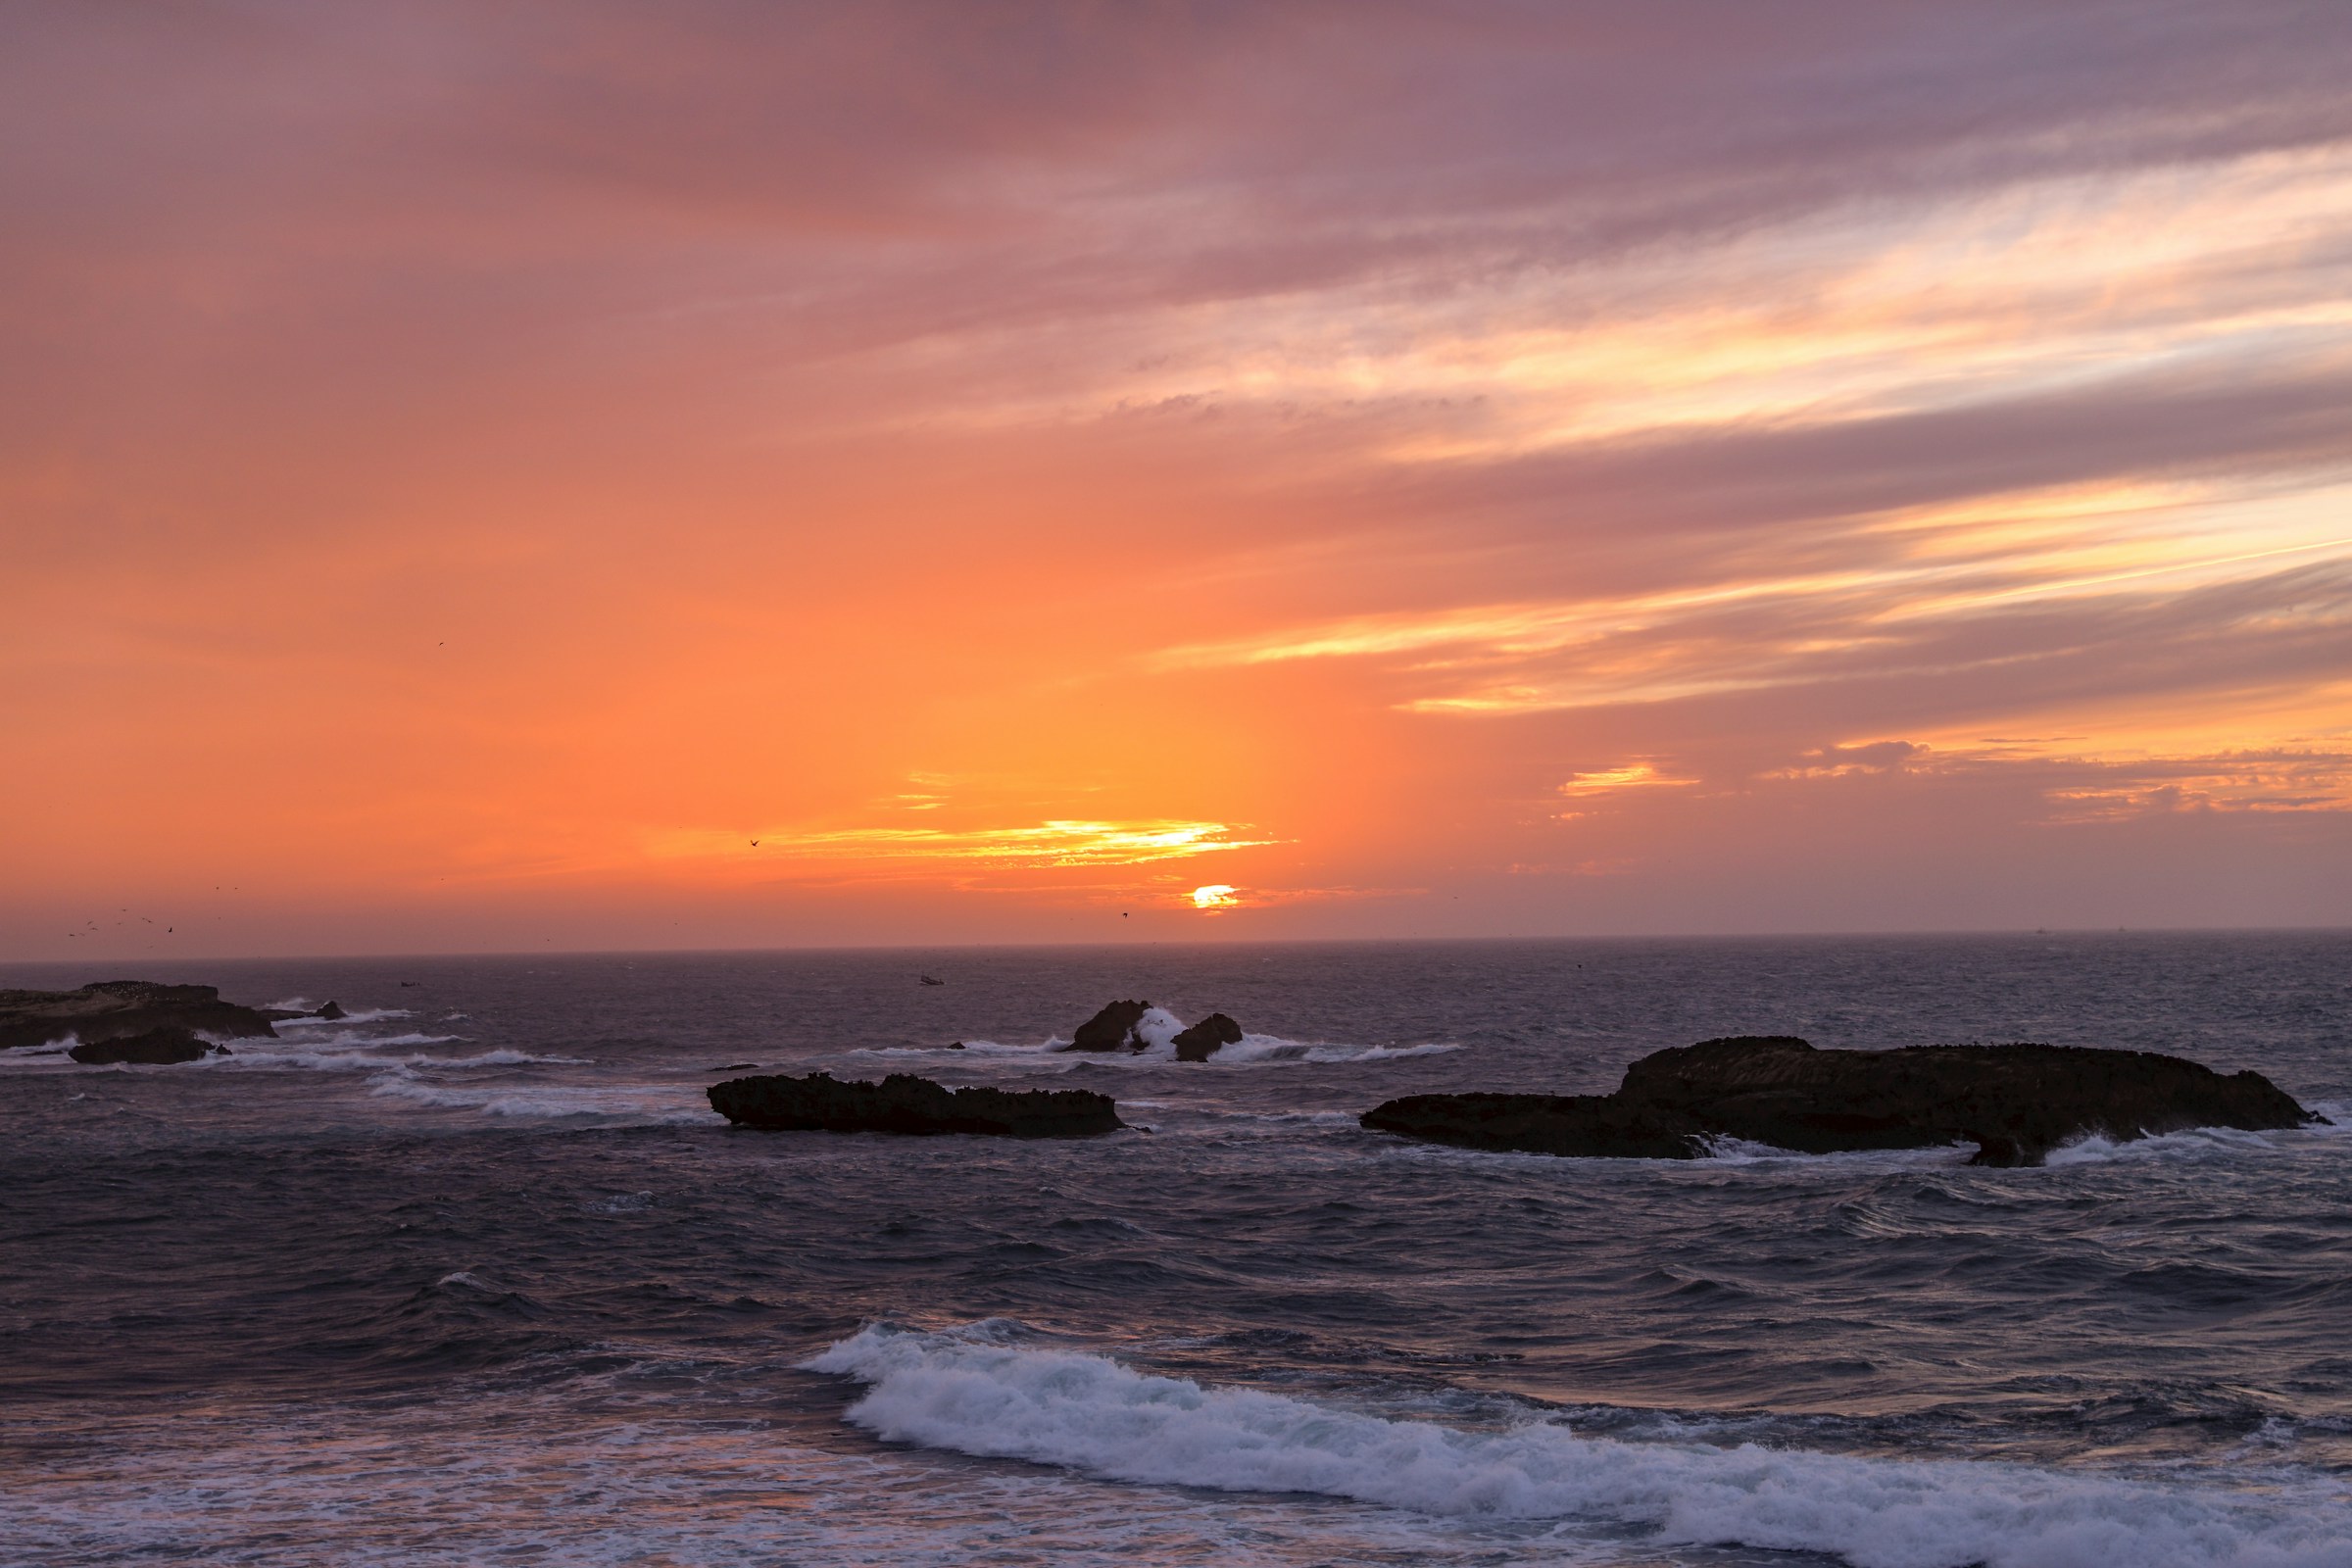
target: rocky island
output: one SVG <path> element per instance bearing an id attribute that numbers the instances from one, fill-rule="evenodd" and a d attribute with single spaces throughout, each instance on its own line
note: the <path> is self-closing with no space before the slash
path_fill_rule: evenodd
<path id="1" fill-rule="evenodd" d="M 1092 1053 L 1142 1053 L 1152 1045 L 1140 1028 L 1147 1014 L 1156 1009 L 1149 1001 L 1129 1000 L 1109 1003 L 1074 1031 L 1070 1044 L 1059 1048 L 1065 1052 Z M 1179 1061 L 1204 1061 L 1225 1046 L 1240 1043 L 1244 1032 L 1236 1021 L 1219 1011 L 1176 1032 L 1170 1041 Z"/>
<path id="2" fill-rule="evenodd" d="M 1153 1005 L 1148 1000 L 1110 1002 L 1074 1031 L 1071 1042 L 1060 1049 L 1066 1052 L 1091 1053 L 1135 1053 L 1147 1050 L 1149 1043 L 1140 1032 L 1139 1025 Z"/>
<path id="3" fill-rule="evenodd" d="M 984 1086 L 954 1090 L 913 1075 L 892 1074 L 880 1083 L 839 1081 L 822 1071 L 808 1076 L 763 1075 L 733 1079 L 712 1086 L 707 1091 L 712 1107 L 735 1124 L 774 1130 L 871 1131 L 912 1135 L 972 1134 L 1032 1138 L 1092 1136 L 1123 1129 L 1113 1099 L 1083 1090 L 1009 1092 Z"/>
<path id="4" fill-rule="evenodd" d="M 275 1037 L 271 1019 L 301 1014 L 273 1013 L 221 1001 L 216 987 L 125 980 L 95 983 L 70 991 L 0 990 L 0 1050 L 34 1048 L 72 1039 L 78 1043 L 68 1054 L 82 1062 L 172 1062 L 192 1060 L 222 1048 L 199 1036 L 230 1039 Z"/>
<path id="5" fill-rule="evenodd" d="M 2093 1134 L 2120 1141 L 2209 1125 L 2258 1131 L 2295 1128 L 2324 1121 L 2253 1070 L 2224 1075 L 2191 1060 L 2152 1053 L 2031 1044 L 1912 1047 L 1886 1051 L 1820 1050 L 1794 1037 L 1737 1037 L 1661 1051 L 1634 1061 L 1612 1095 L 1438 1094 L 1392 1100 L 1361 1115 L 1360 1125 L 1421 1141 L 1473 1149 L 1599 1157 L 1692 1158 L 1706 1154 L 1711 1139 L 1734 1138 L 1806 1153 L 1977 1145 L 1974 1165 L 2037 1165 L 2060 1144 Z"/>

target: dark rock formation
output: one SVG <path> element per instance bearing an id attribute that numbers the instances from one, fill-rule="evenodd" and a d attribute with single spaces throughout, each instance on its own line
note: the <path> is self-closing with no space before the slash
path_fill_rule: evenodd
<path id="1" fill-rule="evenodd" d="M 1684 1158 L 1704 1154 L 1707 1138 L 1732 1137 L 1803 1152 L 1928 1148 L 1973 1141 L 1977 1165 L 2037 1165 L 2057 1145 L 2092 1133 L 2120 1141 L 2203 1126 L 2263 1130 L 2293 1128 L 2321 1120 L 2256 1072 L 2223 1075 L 2195 1062 L 2157 1054 L 2025 1044 L 1979 1047 L 1918 1047 L 1887 1051 L 1819 1051 L 1791 1037 L 1742 1037 L 1661 1051 L 1631 1064 L 1617 1093 L 1606 1097 L 1490 1094 L 1415 1096 L 1389 1102 L 1360 1117 L 1364 1127 L 1459 1147 L 1569 1155 Z"/>
<path id="2" fill-rule="evenodd" d="M 128 1063 L 149 1064 L 169 1064 L 195 1060 L 213 1053 L 227 1054 L 227 1048 L 205 1041 L 183 1026 L 167 1025 L 136 1035 L 110 1037 L 94 1043 L 77 1044 L 67 1053 L 74 1060 L 90 1064 Z"/>
<path id="3" fill-rule="evenodd" d="M 1236 1021 L 1221 1012 L 1214 1012 L 1177 1034 L 1172 1040 L 1177 1059 L 1181 1061 L 1202 1061 L 1214 1054 L 1225 1045 L 1237 1044 L 1243 1039 L 1243 1031 Z"/>
<path id="4" fill-rule="evenodd" d="M 346 1010 L 341 1007 L 338 1003 L 330 1000 L 312 1016 L 328 1021 L 341 1020 L 347 1016 Z"/>
<path id="5" fill-rule="evenodd" d="M 220 1001 L 216 987 L 114 980 L 64 992 L 0 990 L 0 1050 L 39 1046 L 72 1036 L 87 1046 L 172 1027 L 230 1038 L 274 1036 L 270 1020 L 263 1011 Z"/>
<path id="6" fill-rule="evenodd" d="M 1141 1052 L 1148 1044 L 1136 1031 L 1136 1025 L 1152 1004 L 1146 1001 L 1118 1001 L 1107 1004 L 1076 1030 L 1070 1044 L 1060 1049 L 1069 1052 Z"/>
<path id="7" fill-rule="evenodd" d="M 1361 1126 L 1422 1141 L 1484 1150 L 1597 1157 L 1690 1158 L 1705 1152 L 1698 1141 L 1715 1130 L 1693 1116 L 1607 1097 L 1490 1093 L 1417 1095 L 1388 1102 L 1359 1117 Z"/>
<path id="8" fill-rule="evenodd" d="M 1019 1137 L 1081 1137 L 1110 1132 L 1124 1127 L 1111 1097 L 1082 1090 L 1009 1092 L 984 1087 L 954 1090 L 912 1075 L 893 1074 L 880 1083 L 837 1081 L 822 1072 L 808 1076 L 766 1075 L 725 1081 L 708 1090 L 711 1106 L 737 1124 L 780 1130 L 873 1131 L 914 1135 L 974 1134 Z"/>

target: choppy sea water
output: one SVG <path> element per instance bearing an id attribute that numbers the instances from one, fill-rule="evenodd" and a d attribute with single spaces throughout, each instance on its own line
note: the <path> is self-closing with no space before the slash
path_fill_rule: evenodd
<path id="1" fill-rule="evenodd" d="M 2352 936 L 2118 936 L 529 957 L 6 969 L 0 984 L 202 979 L 243 1003 L 339 1000 L 352 1016 L 183 1067 L 81 1067 L 57 1057 L 0 1056 L 0 1562 L 60 1563 L 1021 1564 L 1813 1564 L 1875 1568 L 2352 1565 Z M 2169 1051 L 2263 1073 L 2347 1128 L 2083 1145 L 2040 1170 L 1971 1170 L 1962 1151 L 1804 1158 L 1747 1147 L 1695 1162 L 1579 1161 L 1425 1149 L 1357 1129 L 1354 1114 L 1392 1095 L 1474 1088 L 1604 1091 L 1639 1054 L 1724 1033 L 1793 1033 L 1838 1047 L 2023 1039 Z M 738 1132 L 709 1112 L 702 1090 L 739 1064 L 1108 1091 L 1140 1131 L 1067 1144 Z M 1222 1008 L 1252 1033 L 1214 1062 L 1079 1058 L 1049 1050 L 1103 1002 L 1133 995 L 1186 1021 Z"/>

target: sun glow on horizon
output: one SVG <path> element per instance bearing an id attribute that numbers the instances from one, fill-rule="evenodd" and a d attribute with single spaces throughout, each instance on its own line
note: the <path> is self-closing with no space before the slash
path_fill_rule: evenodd
<path id="1" fill-rule="evenodd" d="M 1274 841 L 1232 836 L 1241 830 L 1223 822 L 1171 820 L 1114 821 L 1053 819 L 1032 826 L 961 829 L 878 826 L 810 831 L 771 830 L 737 835 L 709 830 L 662 835 L 653 841 L 654 854 L 666 858 L 719 858 L 774 865 L 796 860 L 889 859 L 979 861 L 1028 867 L 1121 866 L 1258 847 Z"/>

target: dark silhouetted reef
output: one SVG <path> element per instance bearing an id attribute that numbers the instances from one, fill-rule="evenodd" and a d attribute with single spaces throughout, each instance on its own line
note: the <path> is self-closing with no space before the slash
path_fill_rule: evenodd
<path id="1" fill-rule="evenodd" d="M 1387 1102 L 1359 1118 L 1364 1127 L 1458 1148 L 1592 1157 L 1690 1158 L 1705 1155 L 1715 1139 L 1737 1139 L 1808 1154 L 1977 1144 L 1973 1164 L 2037 1165 L 2058 1146 L 2094 1134 L 2118 1142 L 2200 1127 L 2280 1131 L 2323 1121 L 2261 1075 L 2250 1070 L 2225 1075 L 2193 1061 L 2154 1053 L 2030 1044 L 1914 1047 L 1884 1051 L 1819 1050 L 1793 1037 L 1738 1037 L 1657 1052 L 1633 1062 L 1613 1095 L 1450 1094 L 1415 1096 Z"/>
<path id="2" fill-rule="evenodd" d="M 109 981 L 63 992 L 0 990 L 0 1050 L 42 1046 L 73 1037 L 84 1047 L 174 1029 L 226 1038 L 274 1037 L 270 1016 L 261 1010 L 220 1001 L 217 988 L 199 985 L 172 985 L 141 981 Z"/>
<path id="3" fill-rule="evenodd" d="M 189 1028 L 168 1024 L 138 1035 L 110 1037 L 96 1042 L 77 1044 L 67 1053 L 74 1060 L 88 1064 L 133 1063 L 138 1064 L 171 1064 L 196 1060 L 213 1054 L 230 1054 L 228 1048 L 206 1041 Z"/>
<path id="4" fill-rule="evenodd" d="M 913 1075 L 894 1074 L 880 1082 L 839 1081 L 822 1072 L 807 1076 L 765 1075 L 727 1080 L 707 1091 L 712 1107 L 739 1125 L 775 1130 L 867 1131 L 913 1135 L 970 1134 L 1031 1138 L 1094 1136 L 1124 1128 L 1111 1097 L 1084 1090 L 1009 1092 L 984 1086 L 954 1090 Z"/>

